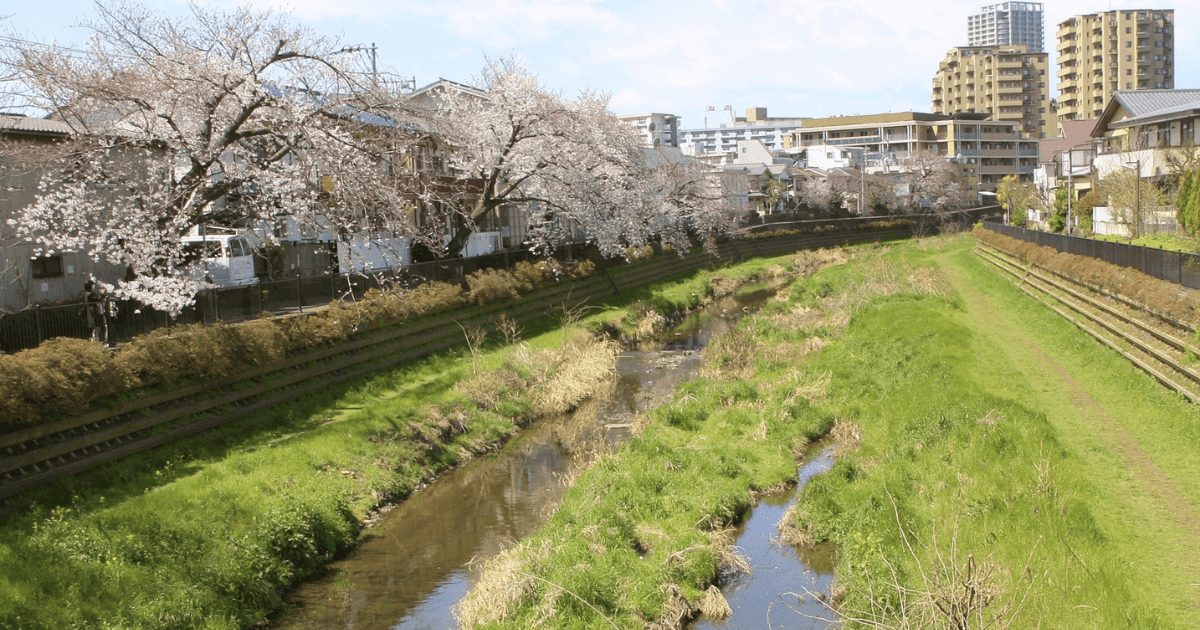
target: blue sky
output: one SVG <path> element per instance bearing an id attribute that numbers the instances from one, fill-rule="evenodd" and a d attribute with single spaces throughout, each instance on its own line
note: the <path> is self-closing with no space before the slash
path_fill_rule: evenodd
<path id="1" fill-rule="evenodd" d="M 514 55 L 540 76 L 547 87 L 568 96 L 588 87 L 610 93 L 616 113 L 668 112 L 682 115 L 684 127 L 702 126 L 704 107 L 732 105 L 739 112 L 750 106 L 767 106 L 772 116 L 815 116 L 929 109 L 931 78 L 946 50 L 966 43 L 966 17 L 988 2 L 953 0 L 720 0 L 617 2 L 590 0 L 357 0 L 251 0 L 255 7 L 283 11 L 320 33 L 338 37 L 348 45 L 377 43 L 381 68 L 415 78 L 419 86 L 442 77 L 468 82 L 478 74 L 486 56 Z M 38 40 L 78 45 L 87 35 L 77 24 L 94 12 L 90 0 L 0 0 L 0 16 L 6 16 L 12 30 Z M 1200 1 L 1168 0 L 1140 6 L 1176 9 L 1176 87 L 1200 87 L 1200 57 Z M 1054 47 L 1056 23 L 1074 14 L 1135 7 L 1098 0 L 1050 0 L 1045 2 L 1047 50 Z M 148 0 L 144 3 L 171 15 L 187 12 L 182 0 Z M 210 0 L 204 4 L 234 6 L 233 0 Z"/>

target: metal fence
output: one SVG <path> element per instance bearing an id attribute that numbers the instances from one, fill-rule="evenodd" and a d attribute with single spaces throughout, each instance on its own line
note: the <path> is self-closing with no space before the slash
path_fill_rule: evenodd
<path id="1" fill-rule="evenodd" d="M 1100 259 L 1115 265 L 1135 269 L 1151 276 L 1191 288 L 1200 288 L 1200 255 L 1159 249 L 1027 229 L 990 222 L 984 222 L 985 228 L 1020 240 L 1055 249 L 1062 252 Z"/>
<path id="2" fill-rule="evenodd" d="M 467 275 L 482 269 L 508 267 L 520 261 L 534 258 L 528 251 L 516 251 L 463 259 L 451 259 L 411 264 L 402 268 L 381 270 L 377 272 L 308 276 L 244 286 L 206 290 L 197 295 L 195 303 L 174 317 L 131 301 L 107 300 L 106 327 L 94 333 L 113 345 L 156 329 L 196 323 L 234 322 L 261 317 L 264 313 L 279 314 L 305 311 L 324 306 L 335 300 L 358 300 L 370 289 L 414 285 L 433 280 L 463 284 Z M 39 345 L 43 341 L 57 337 L 91 338 L 93 334 L 83 303 L 39 306 L 11 313 L 0 314 L 0 351 L 9 353 Z M 599 257 L 587 247 L 575 245 L 565 247 L 565 258 L 584 256 L 600 261 Z"/>
<path id="3" fill-rule="evenodd" d="M 819 230 L 826 228 L 842 230 L 847 229 L 855 229 L 873 222 L 899 220 L 912 222 L 918 234 L 948 228 L 966 229 L 980 220 L 997 219 L 1003 216 L 1003 210 L 998 204 L 971 208 L 933 213 L 906 213 L 834 218 L 824 218 L 808 219 L 786 214 L 769 215 L 762 223 L 746 227 L 741 231 L 749 233 L 759 233 L 783 230 Z"/>
<path id="4" fill-rule="evenodd" d="M 410 287 L 431 280 L 463 284 L 467 275 L 482 269 L 508 267 L 518 262 L 535 258 L 529 251 L 510 251 L 485 256 L 424 262 L 377 272 L 310 276 L 263 282 L 253 285 L 206 290 L 197 295 L 195 304 L 173 317 L 131 301 L 109 300 L 105 328 L 96 335 L 113 345 L 157 329 L 197 323 L 236 322 L 271 314 L 302 312 L 327 305 L 334 300 L 358 300 L 370 289 L 400 286 Z M 44 305 L 0 315 L 0 352 L 9 353 L 36 346 L 46 340 L 58 337 L 90 338 L 94 335 L 82 303 Z M 779 229 L 796 229 L 818 231 L 822 228 L 848 231 L 868 229 L 871 221 L 906 219 L 919 220 L 926 215 L 899 215 L 780 223 L 770 226 Z M 561 247 L 558 255 L 565 260 L 590 259 L 601 269 L 623 262 L 605 257 L 592 245 L 568 244 Z M 965 226 L 986 216 L 996 216 L 998 208 L 992 206 L 936 215 L 937 221 L 946 225 L 960 222 Z"/>

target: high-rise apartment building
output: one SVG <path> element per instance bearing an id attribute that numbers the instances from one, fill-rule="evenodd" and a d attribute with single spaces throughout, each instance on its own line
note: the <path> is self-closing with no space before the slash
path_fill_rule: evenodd
<path id="1" fill-rule="evenodd" d="M 980 13 L 968 17 L 968 46 L 982 46 L 1025 45 L 1030 52 L 1044 52 L 1043 3 L 1023 2 L 1004 2 L 983 7 Z"/>
<path id="2" fill-rule="evenodd" d="M 1064 120 L 1098 118 L 1116 90 L 1169 89 L 1174 88 L 1174 10 L 1134 10 L 1109 11 L 1072 17 L 1058 25 L 1058 75 L 1059 85 L 1058 114 Z"/>
<path id="3" fill-rule="evenodd" d="M 973 46 L 952 48 L 947 54 L 934 77 L 931 102 L 933 112 L 941 114 L 988 113 L 992 120 L 1017 123 L 1022 131 L 1030 137 L 1039 138 L 1054 135 L 1057 119 L 1050 111 L 1048 80 L 1048 54 L 1044 52 L 1029 52 L 1024 45 L 1005 46 Z"/>

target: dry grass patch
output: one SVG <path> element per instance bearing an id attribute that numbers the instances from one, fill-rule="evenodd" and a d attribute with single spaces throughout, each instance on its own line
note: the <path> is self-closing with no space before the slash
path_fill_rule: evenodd
<path id="1" fill-rule="evenodd" d="M 810 378 L 801 371 L 792 372 L 792 382 L 788 396 L 784 400 L 785 404 L 790 405 L 794 404 L 796 400 L 802 398 L 810 404 L 814 404 L 825 400 L 828 396 L 832 380 L 832 373 L 827 371 L 822 373 L 814 378 Z"/>
<path id="2" fill-rule="evenodd" d="M 849 261 L 852 255 L 844 249 L 831 249 L 804 250 L 796 252 L 792 258 L 792 264 L 797 273 L 803 278 L 809 277 L 824 268 Z"/>
<path id="3" fill-rule="evenodd" d="M 714 585 L 710 585 L 698 603 L 699 612 L 706 617 L 713 620 L 724 620 L 731 616 L 733 612 L 727 600 L 719 588 Z"/>
<path id="4" fill-rule="evenodd" d="M 549 358 L 549 368 L 539 371 L 540 377 L 533 387 L 533 409 L 539 413 L 562 413 L 574 408 L 584 400 L 590 397 L 610 380 L 614 372 L 619 347 L 615 342 L 580 332 L 568 334 L 563 347 L 526 356 L 535 360 Z"/>
<path id="5" fill-rule="evenodd" d="M 473 628 L 504 620 L 521 600 L 534 594 L 536 587 L 535 578 L 522 569 L 530 564 L 550 556 L 550 548 L 547 542 L 536 548 L 522 543 L 504 550 L 484 563 L 478 579 L 471 589 L 455 608 L 455 616 L 463 628 Z"/>
<path id="6" fill-rule="evenodd" d="M 778 540 L 781 544 L 797 547 L 811 547 L 815 542 L 815 538 L 809 529 L 799 525 L 798 512 L 798 504 L 794 504 L 786 510 L 776 527 Z"/>
<path id="7" fill-rule="evenodd" d="M 633 330 L 633 336 L 638 341 L 651 339 L 666 328 L 667 324 L 666 318 L 661 314 L 654 310 L 648 310 L 642 316 L 638 318 Z"/>
<path id="8" fill-rule="evenodd" d="M 836 458 L 840 458 L 846 454 L 858 450 L 861 445 L 863 436 L 861 428 L 852 421 L 840 418 L 835 421 L 830 433 L 830 437 L 834 444 L 833 453 Z"/>
<path id="9" fill-rule="evenodd" d="M 712 339 L 705 350 L 704 365 L 700 372 L 702 377 L 715 380 L 727 380 L 753 376 L 752 363 L 760 351 L 761 343 L 751 335 L 738 327 L 734 327 Z"/>

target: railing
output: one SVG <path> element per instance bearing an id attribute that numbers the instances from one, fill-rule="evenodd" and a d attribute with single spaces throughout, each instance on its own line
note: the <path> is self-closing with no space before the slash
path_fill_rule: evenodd
<path id="1" fill-rule="evenodd" d="M 795 219 L 788 214 L 768 215 L 762 224 L 747 227 L 742 232 L 755 233 L 784 230 L 817 230 L 829 228 L 840 229 L 853 229 L 878 221 L 902 220 L 913 221 L 915 234 L 927 233 L 947 226 L 960 227 L 967 227 L 979 221 L 1002 216 L 1004 211 L 998 206 L 993 205 L 938 213 L 920 213 L 853 217 L 832 219 Z"/>
<path id="2" fill-rule="evenodd" d="M 411 286 L 432 280 L 461 283 L 466 275 L 485 268 L 505 267 L 533 257 L 528 251 L 515 251 L 463 259 L 451 259 L 420 263 L 376 272 L 311 276 L 233 287 L 206 290 L 197 295 L 195 303 L 174 317 L 132 301 L 110 300 L 105 303 L 106 317 L 91 319 L 105 323 L 94 330 L 91 326 L 84 305 L 80 303 L 40 306 L 0 315 L 0 351 L 9 353 L 36 346 L 46 340 L 58 337 L 94 338 L 116 344 L 156 329 L 196 323 L 233 322 L 256 318 L 266 313 L 283 314 L 321 307 L 337 299 L 358 300 L 370 289 L 397 286 Z M 569 258 L 573 252 L 585 253 L 585 247 L 564 248 Z"/>
<path id="3" fill-rule="evenodd" d="M 1200 288 L 1200 255 L 1132 245 L 1127 244 L 1032 230 L 985 221 L 984 228 L 1004 235 L 1067 253 L 1095 258 L 1120 266 L 1137 270 L 1154 277 L 1190 288 Z"/>

